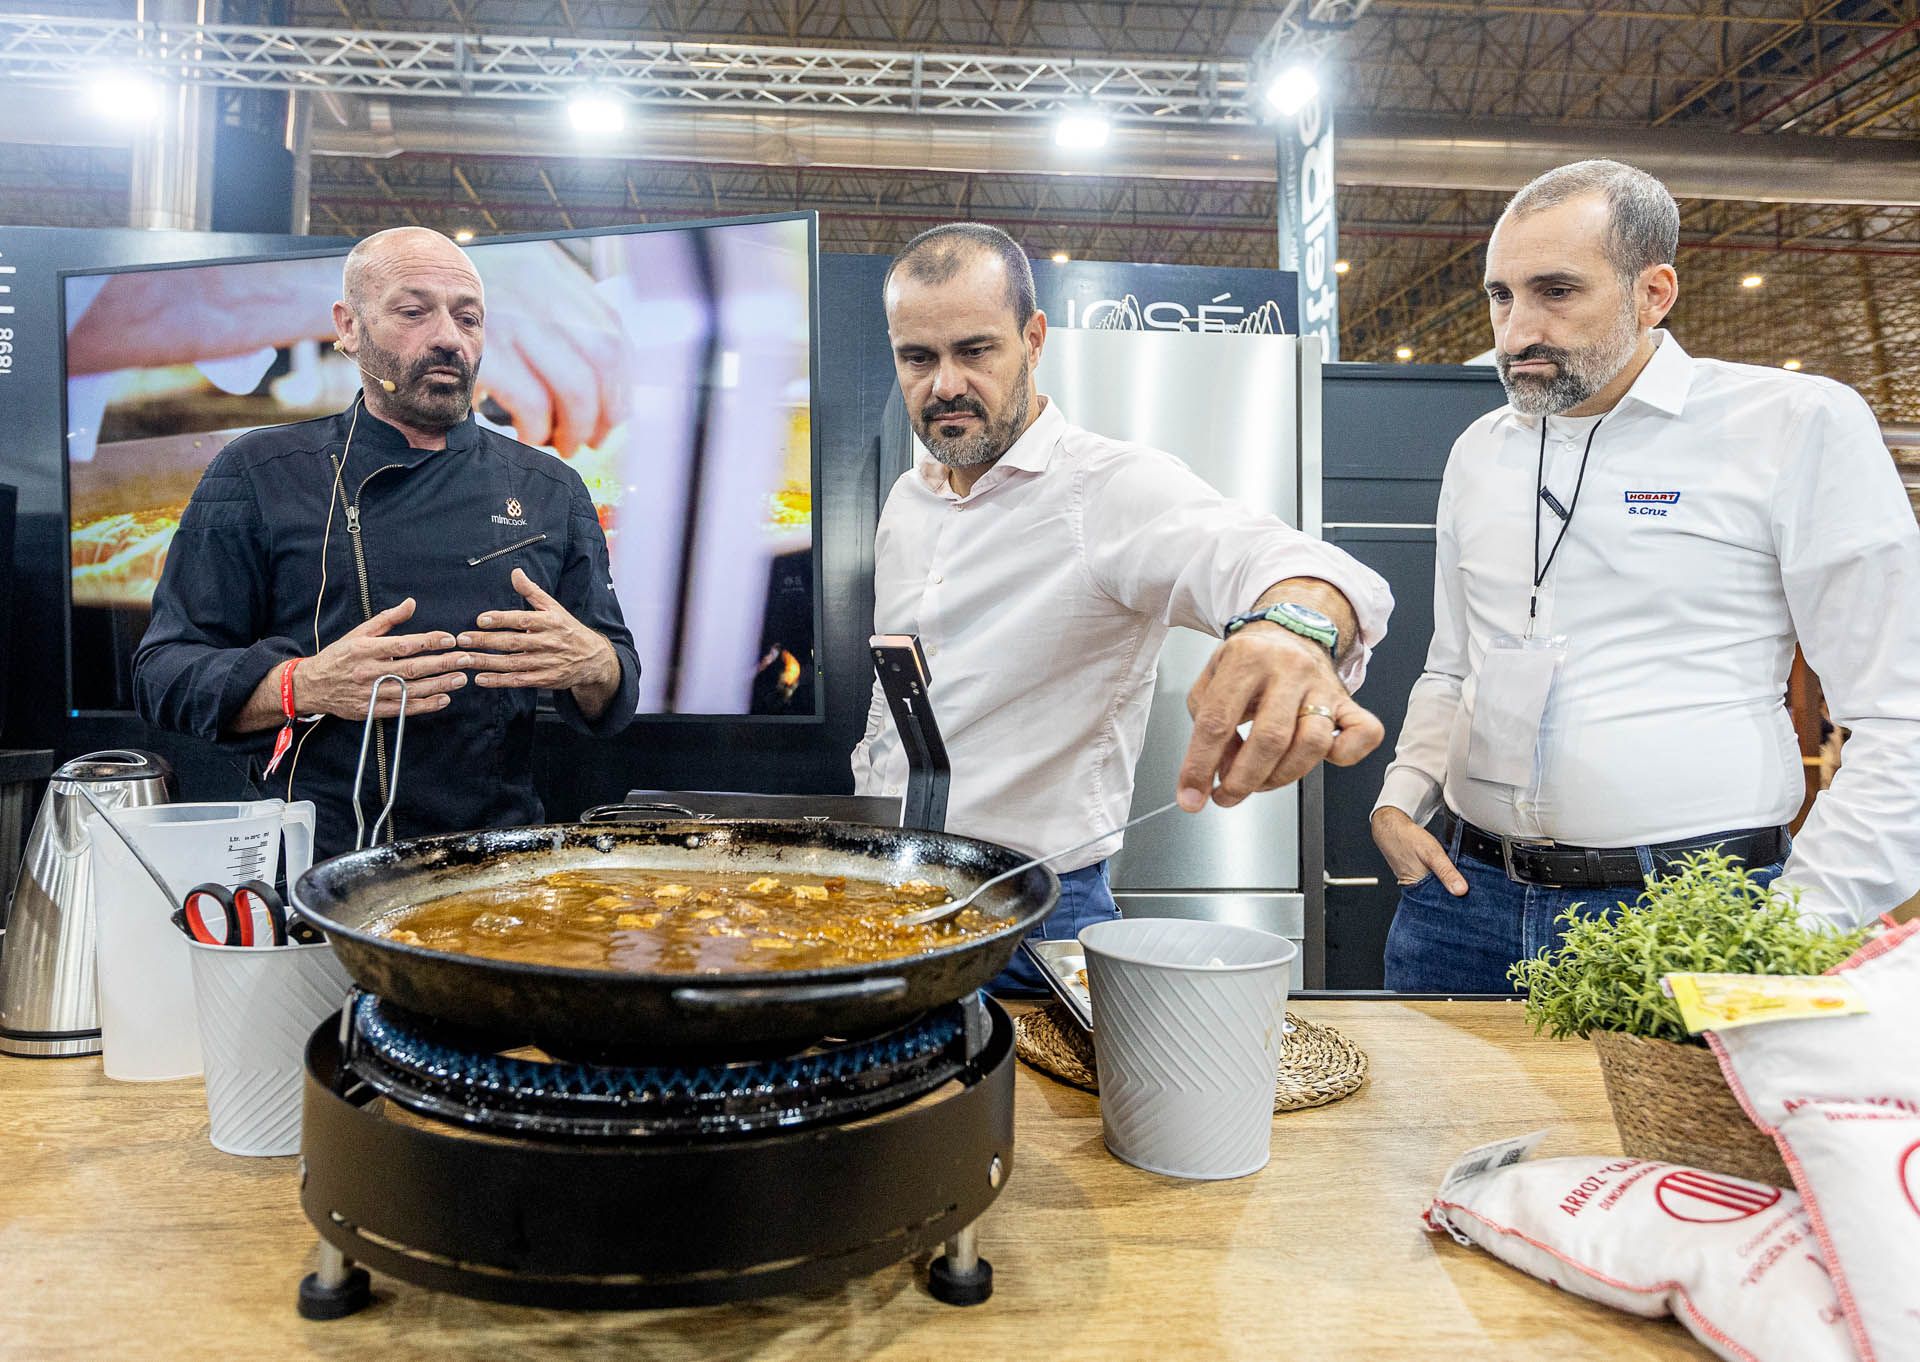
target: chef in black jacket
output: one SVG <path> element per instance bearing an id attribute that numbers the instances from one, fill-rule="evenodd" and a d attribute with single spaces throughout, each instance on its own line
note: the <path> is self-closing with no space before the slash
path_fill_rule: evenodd
<path id="1" fill-rule="evenodd" d="M 352 406 L 336 416 L 246 433 L 226 446 L 206 471 L 180 521 L 135 661 L 136 703 L 149 722 L 217 741 L 246 757 L 264 791 L 317 804 L 316 856 L 350 849 L 354 835 L 352 784 L 371 682 L 390 671 L 409 680 L 408 723 L 393 823 L 400 836 L 541 821 L 530 773 L 536 692 L 550 689 L 561 717 L 587 734 L 608 735 L 623 729 L 635 713 L 639 665 L 612 586 L 605 538 L 583 481 L 563 460 L 476 426 L 469 408 L 484 341 L 483 285 L 462 251 L 439 233 L 411 226 L 377 233 L 353 248 L 333 313 L 339 348 L 359 365 L 367 381 Z M 389 685 L 376 712 L 380 741 L 365 784 L 368 819 L 386 802 L 398 691 Z"/>

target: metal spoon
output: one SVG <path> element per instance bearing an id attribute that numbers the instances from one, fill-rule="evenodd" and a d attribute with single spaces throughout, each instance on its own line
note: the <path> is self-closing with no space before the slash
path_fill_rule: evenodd
<path id="1" fill-rule="evenodd" d="M 1177 799 L 1081 842 L 1022 863 L 982 883 L 964 898 L 906 914 L 894 920 L 900 926 L 918 926 L 933 923 L 954 916 L 969 906 L 984 892 L 993 886 L 1043 863 L 1095 844 L 1135 826 L 1179 807 Z"/>

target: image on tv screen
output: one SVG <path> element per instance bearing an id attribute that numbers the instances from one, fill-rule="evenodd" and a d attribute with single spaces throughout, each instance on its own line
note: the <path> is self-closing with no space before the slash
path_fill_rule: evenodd
<path id="1" fill-rule="evenodd" d="M 584 479 L 607 537 L 616 588 L 642 664 L 639 713 L 818 717 L 812 412 L 812 218 L 805 216 L 478 244 L 467 248 L 486 290 L 486 344 L 475 387 L 476 420 L 566 460 Z M 331 303 L 340 295 L 341 253 L 68 275 L 64 278 L 72 625 L 71 706 L 82 711 L 132 708 L 132 661 L 179 517 L 205 468 L 226 442 L 249 430 L 341 412 L 353 401 L 362 379 L 351 360 L 332 351 Z"/>

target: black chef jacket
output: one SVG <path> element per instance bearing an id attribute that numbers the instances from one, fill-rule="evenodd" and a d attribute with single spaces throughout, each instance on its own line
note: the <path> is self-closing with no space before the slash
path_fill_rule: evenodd
<path id="1" fill-rule="evenodd" d="M 263 775 L 276 730 L 226 737 L 222 732 L 266 675 L 284 659 L 310 656 L 376 613 L 412 595 L 417 610 L 394 632 L 467 631 L 483 610 L 529 609 L 509 581 L 516 566 L 612 644 L 621 670 L 620 688 L 598 721 L 588 721 L 566 692 L 553 696 L 561 717 L 587 734 L 612 735 L 632 721 L 640 666 L 611 583 L 606 539 L 583 481 L 564 461 L 466 421 L 448 431 L 445 450 L 418 450 L 356 401 L 360 413 L 347 450 L 352 413 L 250 432 L 227 444 L 204 474 L 184 512 L 154 598 L 152 620 L 135 656 L 134 690 L 139 711 L 149 722 L 216 741 L 248 759 L 255 782 L 268 794 L 315 801 L 317 858 L 351 849 L 356 831 L 351 792 L 362 729 L 360 722 L 327 717 L 306 739 L 290 793 L 291 753 L 270 779 Z M 537 823 L 545 817 L 529 769 L 537 691 L 478 687 L 470 678 L 443 710 L 407 719 L 393 822 L 398 836 Z M 325 551 L 325 591 L 321 595 L 322 551 L 337 456 L 347 455 Z M 382 805 L 371 755 L 362 803 L 369 828 Z M 366 600 L 346 512 L 357 506 Z M 386 753 L 393 754 L 395 721 L 385 720 Z"/>

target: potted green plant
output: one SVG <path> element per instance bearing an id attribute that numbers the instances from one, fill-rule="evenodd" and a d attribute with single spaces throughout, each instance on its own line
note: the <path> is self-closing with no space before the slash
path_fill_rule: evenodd
<path id="1" fill-rule="evenodd" d="M 1592 1037 L 1623 1148 L 1628 1155 L 1688 1164 L 1780 1186 L 1792 1185 L 1772 1141 L 1752 1126 L 1722 1077 L 1716 1058 L 1700 1039 L 1688 1034 L 1677 1005 L 1662 989 L 1662 975 L 1684 972 L 1790 975 L 1817 975 L 1845 959 L 1873 933 L 1870 927 L 1842 933 L 1802 921 L 1796 893 L 1776 894 L 1739 863 L 1711 849 L 1686 857 L 1615 913 L 1587 915 L 1577 903 L 1561 917 L 1566 929 L 1560 945 L 1514 965 L 1509 976 L 1526 995 L 1525 1011 L 1537 1035 Z"/>

